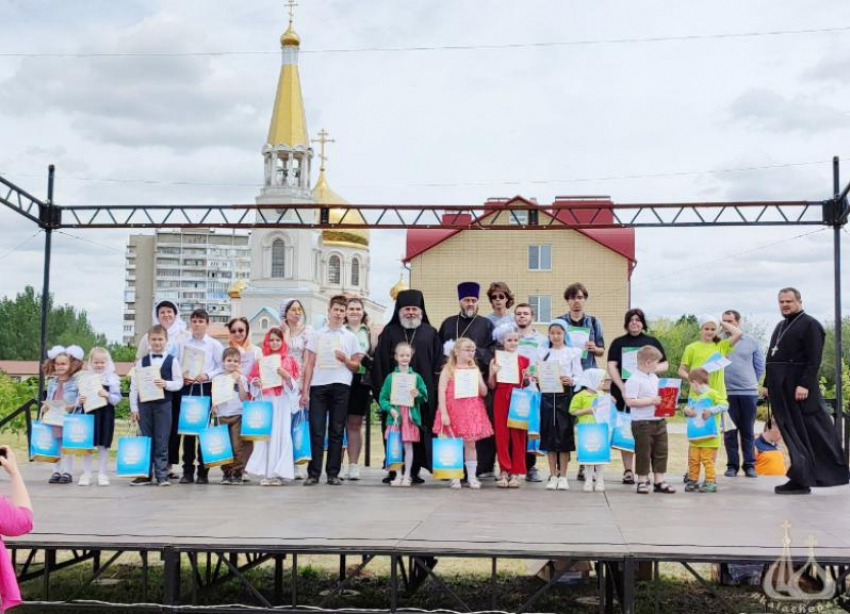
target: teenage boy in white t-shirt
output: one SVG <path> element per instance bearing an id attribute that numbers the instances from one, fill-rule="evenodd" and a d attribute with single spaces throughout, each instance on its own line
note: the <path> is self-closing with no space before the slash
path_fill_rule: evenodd
<path id="1" fill-rule="evenodd" d="M 635 442 L 636 471 L 638 475 L 637 494 L 649 494 L 648 476 L 651 468 L 654 480 L 653 491 L 658 493 L 671 494 L 676 491 L 665 481 L 668 458 L 668 437 L 666 419 L 655 416 L 655 409 L 661 402 L 658 385 L 658 378 L 655 372 L 662 355 L 658 349 L 652 346 L 643 346 L 637 353 L 637 370 L 626 382 L 624 399 L 631 410 L 632 422 L 632 431 Z"/>
<path id="2" fill-rule="evenodd" d="M 300 406 L 309 407 L 309 417 L 312 458 L 308 466 L 308 477 L 304 482 L 304 486 L 316 485 L 321 475 L 324 450 L 324 438 L 326 426 L 328 430 L 328 448 L 326 468 L 328 485 L 340 485 L 342 480 L 338 476 L 341 468 L 343 435 L 347 418 L 348 402 L 353 373 L 358 371 L 363 354 L 360 348 L 357 337 L 343 326 L 348 301 L 345 296 L 340 295 L 330 298 L 327 325 L 316 331 L 309 337 L 305 349 L 303 384 Z"/>

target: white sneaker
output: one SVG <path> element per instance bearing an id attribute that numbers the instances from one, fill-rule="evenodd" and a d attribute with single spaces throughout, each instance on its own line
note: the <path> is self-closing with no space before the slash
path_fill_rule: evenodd
<path id="1" fill-rule="evenodd" d="M 481 482 L 478 478 L 469 477 L 468 482 L 469 487 L 472 489 L 481 489 Z"/>
<path id="2" fill-rule="evenodd" d="M 344 480 L 350 479 L 349 478 L 349 472 L 350 466 L 346 466 L 346 467 L 342 469 L 338 475 L 339 479 Z"/>
<path id="3" fill-rule="evenodd" d="M 81 486 L 86 486 L 86 487 L 91 485 L 91 475 L 87 474 L 82 474 L 84 475 L 81 475 L 78 481 L 78 485 Z"/>
<path id="4" fill-rule="evenodd" d="M 594 488 L 596 492 L 605 492 L 605 489 L 604 478 L 600 477 L 598 477 L 595 482 L 595 484 Z"/>
<path id="5" fill-rule="evenodd" d="M 569 483 L 567 477 L 563 476 L 558 478 L 557 486 L 557 490 L 561 490 L 566 491 L 570 490 Z"/>
<path id="6" fill-rule="evenodd" d="M 263 477 L 259 481 L 259 485 L 264 487 L 272 485 L 271 480 L 271 479 Z"/>
<path id="7" fill-rule="evenodd" d="M 98 486 L 108 486 L 110 485 L 110 481 L 107 475 L 105 474 L 100 474 L 99 472 L 98 477 Z"/>
<path id="8" fill-rule="evenodd" d="M 397 474 L 396 478 L 391 481 L 390 484 L 393 487 L 398 487 L 402 485 L 402 477 L 400 473 L 397 473 Z"/>
<path id="9" fill-rule="evenodd" d="M 589 475 L 586 480 L 584 482 L 583 488 L 583 492 L 593 492 L 594 486 L 593 480 Z"/>
<path id="10" fill-rule="evenodd" d="M 348 468 L 348 474 L 347 479 L 353 481 L 360 481 L 360 469 L 359 465 L 355 464 L 351 464 Z"/>
<path id="11" fill-rule="evenodd" d="M 307 464 L 300 464 L 296 465 L 295 472 L 295 480 L 302 480 L 306 479 L 307 475 Z"/>
<path id="12" fill-rule="evenodd" d="M 546 490 L 557 490 L 558 486 L 558 477 L 556 476 L 550 476 L 550 477 L 546 485 Z"/>
<path id="13" fill-rule="evenodd" d="M 461 489 L 461 481 L 458 479 L 452 479 L 450 483 L 450 488 L 453 489 Z"/>

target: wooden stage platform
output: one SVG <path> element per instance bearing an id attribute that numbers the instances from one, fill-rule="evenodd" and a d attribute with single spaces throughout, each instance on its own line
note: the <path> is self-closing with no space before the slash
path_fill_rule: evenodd
<path id="1" fill-rule="evenodd" d="M 18 563 L 27 549 L 62 552 L 75 550 L 176 553 L 179 578 L 180 556 L 203 552 L 356 555 L 394 558 L 455 557 L 589 560 L 627 570 L 626 585 L 637 563 L 645 561 L 700 562 L 773 562 L 782 554 L 783 524 L 789 523 L 794 558 L 807 557 L 809 536 L 816 540 L 815 553 L 820 564 L 850 565 L 850 488 L 816 489 L 810 497 L 776 496 L 772 490 L 783 478 L 719 478 L 719 494 L 683 493 L 680 477 L 676 495 L 639 495 L 610 476 L 605 493 L 583 493 L 580 482 L 571 479 L 571 492 L 546 491 L 543 484 L 524 484 L 520 490 L 501 490 L 489 481 L 481 491 L 451 490 L 446 482 L 432 482 L 409 488 L 392 488 L 380 483 L 381 471 L 365 469 L 362 480 L 333 487 L 323 484 L 308 488 L 296 481 L 280 487 L 206 485 L 174 485 L 169 488 L 130 487 L 127 481 L 113 478 L 109 487 L 46 484 L 49 467 L 31 464 L 24 467 L 35 510 L 35 528 L 32 534 L 7 540 L 7 545 L 19 549 Z"/>

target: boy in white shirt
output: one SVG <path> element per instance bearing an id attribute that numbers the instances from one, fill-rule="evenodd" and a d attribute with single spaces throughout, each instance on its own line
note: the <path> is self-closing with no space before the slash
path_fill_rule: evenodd
<path id="1" fill-rule="evenodd" d="M 223 351 L 222 359 L 224 371 L 223 375 L 229 375 L 232 379 L 232 383 L 234 394 L 229 400 L 212 407 L 213 411 L 218 418 L 219 423 L 228 426 L 234 461 L 222 466 L 223 477 L 221 481 L 222 485 L 240 485 L 244 483 L 244 470 L 253 450 L 253 442 L 249 440 L 243 440 L 240 435 L 241 431 L 243 408 L 243 401 L 249 400 L 248 383 L 245 376 L 240 370 L 242 359 L 242 355 L 238 348 L 229 347 Z"/>
<path id="2" fill-rule="evenodd" d="M 654 480 L 653 490 L 658 493 L 671 494 L 676 492 L 665 480 L 668 458 L 668 435 L 665 418 L 655 417 L 655 410 L 662 400 L 659 395 L 658 380 L 655 370 L 663 355 L 657 348 L 650 346 L 643 346 L 637 353 L 637 370 L 626 382 L 624 397 L 632 417 L 632 430 L 635 442 L 636 471 L 638 475 L 637 494 L 649 494 L 648 476 L 651 468 Z"/>
<path id="3" fill-rule="evenodd" d="M 151 475 L 134 479 L 130 484 L 136 486 L 152 484 L 154 477 L 160 486 L 170 486 L 167 469 L 172 416 L 172 394 L 182 388 L 181 370 L 177 359 L 166 352 L 166 347 L 168 336 L 167 330 L 161 325 L 154 325 L 147 334 L 150 353 L 144 355 L 136 363 L 132 378 L 129 398 L 131 410 L 131 422 L 139 422 L 142 435 L 150 437 L 152 442 L 151 463 Z M 157 366 L 160 371 L 160 378 L 153 381 L 157 387 L 164 390 L 163 400 L 140 402 L 135 369 Z"/>
<path id="4" fill-rule="evenodd" d="M 343 325 L 347 306 L 347 298 L 341 294 L 330 298 L 327 325 L 316 331 L 309 338 L 306 345 L 301 407 L 309 407 L 309 416 L 312 458 L 308 467 L 308 478 L 304 480 L 304 486 L 316 485 L 321 475 L 324 450 L 324 438 L 326 427 L 328 431 L 328 447 L 326 469 L 328 485 L 341 485 L 339 474 L 341 468 L 343 436 L 347 419 L 348 402 L 353 373 L 358 371 L 363 354 L 356 336 Z"/>

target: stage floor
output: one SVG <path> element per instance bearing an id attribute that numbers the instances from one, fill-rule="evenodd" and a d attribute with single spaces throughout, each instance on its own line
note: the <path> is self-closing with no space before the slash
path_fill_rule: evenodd
<path id="1" fill-rule="evenodd" d="M 130 487 L 127 480 L 113 478 L 109 487 L 46 484 L 50 467 L 30 463 L 23 468 L 35 509 L 35 529 L 30 535 L 5 540 L 8 546 L 41 548 L 156 549 L 167 546 L 190 549 L 269 549 L 293 552 L 358 552 L 531 558 L 556 557 L 620 560 L 624 559 L 677 561 L 748 560 L 773 561 L 781 554 L 784 522 L 790 522 L 794 556 L 805 557 L 810 534 L 816 541 L 816 556 L 820 562 L 850 563 L 850 487 L 816 490 L 808 497 L 775 496 L 772 490 L 783 478 L 720 478 L 718 494 L 683 493 L 680 478 L 676 495 L 639 495 L 610 476 L 605 493 L 582 493 L 581 483 L 571 479 L 571 492 L 546 491 L 543 484 L 524 484 L 520 490 L 500 490 L 490 481 L 480 491 L 449 489 L 447 482 L 431 482 L 411 488 L 392 488 L 380 483 L 381 471 L 366 468 L 363 480 L 333 487 L 322 484 L 307 489 L 297 481 L 280 487 L 199 485 L 159 487 Z"/>

